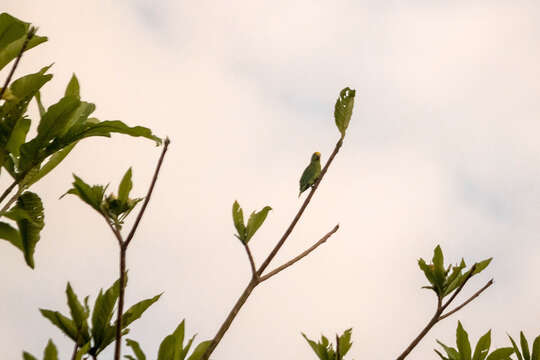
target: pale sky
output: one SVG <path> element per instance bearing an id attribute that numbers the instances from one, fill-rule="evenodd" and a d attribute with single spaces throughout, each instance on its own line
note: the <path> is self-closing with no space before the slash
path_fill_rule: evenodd
<path id="1" fill-rule="evenodd" d="M 508 346 L 506 333 L 516 336 L 523 329 L 531 340 L 539 334 L 540 292 L 538 281 L 540 198 L 540 69 L 540 5 L 533 1 L 331 1 L 141 1 L 92 2 L 4 0 L 0 9 L 35 25 L 50 41 L 26 54 L 17 73 L 19 77 L 54 62 L 54 78 L 42 92 L 47 106 L 59 99 L 73 71 L 80 78 L 82 98 L 97 105 L 96 116 L 103 120 L 120 119 L 129 124 L 151 127 L 158 136 L 170 136 L 172 144 L 148 211 L 128 252 L 129 281 L 127 305 L 164 291 L 164 296 L 133 325 L 129 336 L 139 341 L 150 360 L 156 356 L 159 343 L 185 317 L 188 333 L 198 333 L 198 340 L 211 339 L 250 277 L 249 263 L 234 234 L 230 206 L 237 199 L 247 213 L 269 204 L 274 209 L 250 244 L 258 264 L 275 244 L 298 209 L 298 180 L 313 151 L 320 151 L 325 162 L 339 136 L 333 121 L 333 106 L 340 89 L 347 86 L 357 89 L 355 109 L 344 145 L 301 222 L 273 264 L 278 265 L 306 249 L 339 222 L 340 231 L 306 259 L 256 289 L 214 354 L 214 359 L 316 359 L 300 332 L 313 338 L 353 328 L 351 359 L 393 359 L 407 346 L 434 313 L 435 296 L 419 288 L 427 283 L 417 265 L 418 258 L 431 259 L 433 248 L 440 243 L 449 261 L 457 263 L 463 256 L 468 264 L 493 256 L 493 264 L 469 284 L 459 299 L 465 299 L 493 276 L 495 284 L 465 309 L 436 326 L 408 358 L 435 359 L 435 338 L 454 345 L 456 323 L 460 319 L 473 341 L 491 328 L 495 346 Z M 36 251 L 36 270 L 28 269 L 18 249 L 1 241 L 0 332 L 3 359 L 19 359 L 23 349 L 40 356 L 48 339 L 52 337 L 64 359 L 71 355 L 72 343 L 37 312 L 40 307 L 68 312 L 64 291 L 68 280 L 80 296 L 91 295 L 92 302 L 101 287 L 108 287 L 117 277 L 117 243 L 103 221 L 89 207 L 73 197 L 58 199 L 70 186 L 74 172 L 90 183 L 108 183 L 115 189 L 126 168 L 133 166 L 136 195 L 144 195 L 160 151 L 150 141 L 116 135 L 111 139 L 92 139 L 79 145 L 58 169 L 33 188 L 43 197 L 47 222 Z"/>

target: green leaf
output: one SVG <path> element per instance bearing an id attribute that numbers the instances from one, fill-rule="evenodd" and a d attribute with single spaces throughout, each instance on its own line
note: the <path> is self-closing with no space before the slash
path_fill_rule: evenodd
<path id="1" fill-rule="evenodd" d="M 29 29 L 29 24 L 19 20 L 6 13 L 2 13 L 0 16 L 0 70 L 18 55 L 26 38 L 26 34 Z M 47 41 L 47 37 L 34 36 L 28 43 L 26 50 L 28 50 L 38 45 L 43 42 Z"/>
<path id="2" fill-rule="evenodd" d="M 152 140 L 156 142 L 156 145 L 160 145 L 163 140 L 152 134 L 151 130 L 145 127 L 140 126 L 130 127 L 120 121 L 114 120 L 116 121 L 89 122 L 85 124 L 85 127 L 80 129 L 77 133 L 71 133 L 69 141 L 76 141 L 87 137 L 98 136 L 109 137 L 113 133 L 119 133 L 129 135 L 135 137 L 144 137 Z"/>
<path id="3" fill-rule="evenodd" d="M 71 96 L 80 99 L 80 88 L 78 80 L 75 74 L 73 74 L 69 82 L 65 91 L 65 96 Z"/>
<path id="4" fill-rule="evenodd" d="M 22 247 L 26 263 L 32 268 L 34 268 L 34 260 L 33 256 L 35 249 L 35 247 L 40 238 L 40 232 L 44 225 L 44 215 L 43 206 L 41 200 L 37 194 L 30 192 L 24 192 L 17 200 L 16 204 L 6 216 L 16 220 L 18 226 L 21 239 Z"/>
<path id="5" fill-rule="evenodd" d="M 492 261 L 492 257 L 488 259 L 484 260 L 475 264 L 476 266 L 474 271 L 472 275 L 475 275 L 479 273 L 485 269 L 490 263 Z"/>
<path id="6" fill-rule="evenodd" d="M 434 249 L 434 254 L 432 259 L 434 284 L 433 284 L 437 289 L 437 293 L 440 294 L 443 292 L 445 277 L 444 259 L 442 251 L 439 245 Z"/>
<path id="7" fill-rule="evenodd" d="M 66 156 L 70 153 L 77 143 L 72 143 L 72 144 L 64 148 L 53 154 L 45 164 L 39 170 L 35 177 L 32 178 L 26 185 L 29 186 L 35 183 L 45 176 L 63 161 Z"/>
<path id="8" fill-rule="evenodd" d="M 38 360 L 38 359 L 29 353 L 27 352 L 23 352 L 23 360 Z"/>
<path id="9" fill-rule="evenodd" d="M 302 335 L 319 358 L 321 360 L 326 360 L 328 357 L 326 351 L 327 350 L 325 345 L 316 342 L 310 339 L 303 333 L 301 333 Z M 327 338 L 322 337 L 323 341 Z"/>
<path id="10" fill-rule="evenodd" d="M 77 329 L 74 321 L 61 314 L 60 312 L 43 309 L 40 309 L 41 314 L 62 331 L 66 335 L 72 339 L 73 341 L 77 341 Z"/>
<path id="11" fill-rule="evenodd" d="M 529 346 L 526 338 L 523 332 L 521 330 L 520 335 L 520 342 L 524 359 L 527 360 L 531 360 L 531 354 L 530 356 Z"/>
<path id="12" fill-rule="evenodd" d="M 177 360 L 182 350 L 183 345 L 185 321 L 183 320 L 178 326 L 173 333 L 165 337 L 161 343 L 158 352 L 158 360 Z"/>
<path id="13" fill-rule="evenodd" d="M 424 273 L 428 281 L 434 286 L 436 285 L 436 281 L 434 271 L 434 267 L 431 265 L 426 264 L 425 259 L 424 261 L 421 257 L 418 261 L 418 264 L 420 268 Z"/>
<path id="14" fill-rule="evenodd" d="M 350 349 L 352 345 L 352 342 L 350 341 L 352 333 L 352 328 L 345 330 L 343 334 L 342 335 L 338 337 L 340 353 L 341 358 L 347 354 L 347 353 Z"/>
<path id="15" fill-rule="evenodd" d="M 471 348 L 467 333 L 464 329 L 461 323 L 461 322 L 458 321 L 458 326 L 456 332 L 456 342 L 459 353 L 461 354 L 462 360 L 471 360 Z"/>
<path id="16" fill-rule="evenodd" d="M 490 354 L 488 356 L 486 360 L 510 360 L 510 355 L 514 352 L 513 348 L 509 347 L 504 347 L 506 348 L 499 348 L 495 350 Z"/>
<path id="17" fill-rule="evenodd" d="M 261 211 L 257 212 L 254 211 L 250 216 L 246 228 L 246 234 L 245 243 L 249 242 L 249 241 L 264 222 L 266 218 L 268 213 L 268 212 L 273 209 L 269 206 L 265 206 Z"/>
<path id="18" fill-rule="evenodd" d="M 438 340 L 436 340 L 439 345 L 444 349 L 448 356 L 451 360 L 461 360 L 461 356 L 460 355 L 456 349 L 452 347 L 450 347 L 444 344 Z"/>
<path id="19" fill-rule="evenodd" d="M 5 146 L 6 149 L 15 156 L 18 157 L 20 152 L 19 151 L 21 145 L 25 142 L 26 136 L 29 130 L 31 123 L 30 119 L 24 117 L 20 117 L 17 121 Z"/>
<path id="20" fill-rule="evenodd" d="M 58 354 L 57 349 L 52 340 L 49 340 L 44 352 L 44 360 L 58 360 Z"/>
<path id="21" fill-rule="evenodd" d="M 90 342 L 88 342 L 78 350 L 75 357 L 75 360 L 81 360 L 83 355 L 87 354 L 90 348 Z"/>
<path id="22" fill-rule="evenodd" d="M 6 240 L 19 249 L 24 252 L 23 244 L 20 235 L 18 231 L 10 225 L 6 223 L 2 222 L 0 222 L 0 239 L 2 239 Z"/>
<path id="23" fill-rule="evenodd" d="M 74 174 L 74 178 L 75 180 L 72 184 L 73 188 L 67 191 L 62 197 L 68 194 L 76 195 L 83 201 L 89 205 L 97 211 L 101 213 L 101 208 L 106 187 L 99 185 L 90 186 L 81 179 Z"/>
<path id="24" fill-rule="evenodd" d="M 351 118 L 354 105 L 355 90 L 351 90 L 351 89 L 347 87 L 341 90 L 339 97 L 336 102 L 334 112 L 335 122 L 337 127 L 341 134 L 341 139 L 344 139 Z"/>
<path id="25" fill-rule="evenodd" d="M 508 336 L 513 346 L 514 352 L 515 353 L 518 360 L 523 360 L 523 358 L 517 345 L 513 338 L 509 335 Z"/>
<path id="26" fill-rule="evenodd" d="M 127 171 L 123 177 L 118 189 L 118 200 L 122 202 L 127 202 L 129 197 L 129 194 L 133 186 L 131 178 L 132 178 L 132 171 L 131 166 Z"/>
<path id="27" fill-rule="evenodd" d="M 6 13 L 0 13 L 0 51 L 5 49 L 8 45 L 26 34 L 26 28 L 23 22 L 17 19 Z"/>
<path id="28" fill-rule="evenodd" d="M 540 360 L 540 336 L 539 336 L 537 337 L 536 337 L 533 343 L 532 350 L 531 360 Z"/>
<path id="29" fill-rule="evenodd" d="M 126 339 L 126 342 L 127 346 L 131 347 L 132 350 L 136 357 L 136 359 L 137 360 L 146 360 L 146 356 L 142 350 L 138 342 L 130 339 Z M 134 359 L 135 359 L 135 358 L 131 357 Z"/>
<path id="30" fill-rule="evenodd" d="M 70 310 L 71 315 L 77 329 L 79 339 L 78 337 L 77 343 L 81 346 L 90 340 L 90 337 L 88 333 L 88 328 L 87 319 L 89 314 L 85 310 L 85 309 L 78 299 L 69 282 L 68 283 L 66 288 L 67 302 L 68 306 Z"/>
<path id="31" fill-rule="evenodd" d="M 188 360 L 200 360 L 205 353 L 208 348 L 211 345 L 212 341 L 210 340 L 206 340 L 208 341 L 204 341 L 197 345 L 197 346 L 194 351 L 188 358 Z"/>
<path id="32" fill-rule="evenodd" d="M 36 92 L 35 97 L 39 112 L 40 118 L 41 116 L 42 118 L 46 111 L 42 103 L 41 98 L 40 91 Z"/>
<path id="33" fill-rule="evenodd" d="M 247 241 L 245 241 L 246 235 L 246 229 L 244 224 L 243 213 L 242 209 L 237 201 L 234 201 L 232 209 L 232 213 L 234 225 L 238 233 L 238 234 L 235 235 L 238 239 L 244 243 Z"/>
<path id="34" fill-rule="evenodd" d="M 106 337 L 106 330 L 109 325 L 113 315 L 114 310 L 114 306 L 119 296 L 120 287 L 118 279 L 112 286 L 103 293 L 101 289 L 95 302 L 91 320 L 92 324 L 92 328 L 91 330 L 94 343 L 93 351 L 97 351 L 103 344 Z"/>
<path id="35" fill-rule="evenodd" d="M 437 353 L 437 356 L 438 354 L 440 358 L 444 360 L 448 360 L 450 359 L 442 355 L 442 353 L 436 349 L 434 349 L 435 353 Z"/>
<path id="36" fill-rule="evenodd" d="M 473 360 L 484 360 L 485 358 L 488 354 L 491 343 L 491 330 L 488 331 L 488 332 L 481 337 L 477 343 L 472 359 Z"/>
<path id="37" fill-rule="evenodd" d="M 153 304 L 159 299 L 162 294 L 157 295 L 152 298 L 141 301 L 132 306 L 123 314 L 122 323 L 122 328 L 126 328 L 128 326 L 134 321 L 140 318 L 143 313 Z"/>

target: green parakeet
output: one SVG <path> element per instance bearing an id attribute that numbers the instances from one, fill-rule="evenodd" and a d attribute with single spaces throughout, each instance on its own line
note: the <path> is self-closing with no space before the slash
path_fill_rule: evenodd
<path id="1" fill-rule="evenodd" d="M 312 155 L 310 164 L 306 168 L 302 174 L 300 181 L 300 189 L 299 198 L 303 191 L 308 189 L 316 182 L 319 177 L 321 173 L 321 169 L 320 158 L 321 154 L 318 152 L 316 152 Z"/>

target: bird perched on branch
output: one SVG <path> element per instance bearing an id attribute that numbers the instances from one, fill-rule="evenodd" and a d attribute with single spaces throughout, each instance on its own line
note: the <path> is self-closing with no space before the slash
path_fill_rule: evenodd
<path id="1" fill-rule="evenodd" d="M 306 168 L 302 174 L 300 181 L 300 189 L 299 196 L 306 190 L 313 186 L 319 177 L 321 173 L 321 169 L 320 158 L 321 154 L 318 152 L 316 152 L 312 155 L 310 163 Z"/>

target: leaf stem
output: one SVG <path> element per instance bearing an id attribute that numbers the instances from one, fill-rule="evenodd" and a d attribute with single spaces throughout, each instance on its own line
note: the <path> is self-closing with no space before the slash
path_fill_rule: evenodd
<path id="1" fill-rule="evenodd" d="M 1 100 L 3 96 L 8 87 L 11 80 L 23 54 L 27 47 L 29 42 L 33 37 L 35 34 L 37 30 L 35 27 L 31 27 L 22 46 L 12 67 L 5 81 L 4 85 L 0 90 L 0 98 Z"/>
<path id="2" fill-rule="evenodd" d="M 125 241 L 125 246 L 127 247 L 131 241 L 137 229 L 147 207 L 154 189 L 157 180 L 164 158 L 166 152 L 170 143 L 170 139 L 167 137 L 164 142 L 164 146 L 156 167 L 151 183 L 144 201 L 132 228 L 127 237 Z"/>
<path id="3" fill-rule="evenodd" d="M 117 315 L 116 329 L 115 350 L 114 360 L 120 360 L 121 354 L 122 325 L 124 304 L 125 288 L 126 260 L 127 249 L 144 214 L 155 186 L 164 158 L 166 152 L 170 143 L 170 139 L 166 138 L 162 152 L 159 159 L 150 185 L 146 196 L 142 206 L 127 238 L 123 240 L 121 233 L 109 220 L 105 214 L 106 220 L 118 241 L 119 245 L 120 253 L 119 269 L 120 273 L 119 280 L 120 289 L 119 293 Z"/>
<path id="4" fill-rule="evenodd" d="M 248 244 L 247 243 L 243 243 L 245 249 L 248 256 L 252 273 L 252 276 L 257 279 L 258 279 L 258 276 L 254 259 Z"/>

